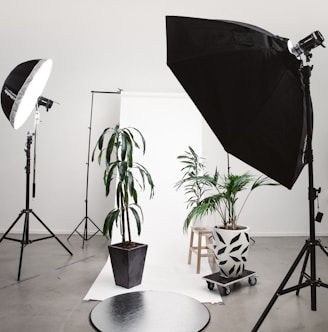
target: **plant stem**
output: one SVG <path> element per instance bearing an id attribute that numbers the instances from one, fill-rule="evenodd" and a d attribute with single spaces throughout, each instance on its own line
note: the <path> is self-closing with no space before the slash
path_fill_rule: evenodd
<path id="1" fill-rule="evenodd" d="M 125 217 L 124 210 L 125 212 L 124 208 L 123 199 L 123 194 L 121 191 L 120 196 L 121 196 L 120 200 L 122 215 L 121 223 L 122 235 L 122 242 L 125 242 Z"/>
<path id="2" fill-rule="evenodd" d="M 128 237 L 130 243 L 131 241 L 131 235 L 130 224 L 129 219 L 128 206 L 126 212 L 127 221 Z"/>

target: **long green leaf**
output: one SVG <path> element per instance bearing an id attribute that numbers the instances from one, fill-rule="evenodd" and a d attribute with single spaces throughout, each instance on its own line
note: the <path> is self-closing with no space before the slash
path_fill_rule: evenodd
<path id="1" fill-rule="evenodd" d="M 106 151 L 106 163 L 108 166 L 111 162 L 112 153 L 115 145 L 115 141 L 116 137 L 113 135 L 112 135 L 109 140 Z"/>
<path id="2" fill-rule="evenodd" d="M 141 139 L 142 143 L 142 153 L 145 154 L 146 148 L 146 142 L 144 137 L 140 131 L 140 130 L 134 127 L 129 127 L 131 128 L 126 128 L 127 131 L 129 131 L 131 138 L 134 143 L 136 147 L 140 149 L 140 147 L 131 130 L 133 130 L 138 133 Z"/>
<path id="3" fill-rule="evenodd" d="M 112 236 L 112 231 L 114 223 L 115 221 L 117 225 L 117 223 L 119 219 L 120 214 L 120 210 L 118 209 L 113 209 L 115 210 L 111 210 L 107 215 L 104 222 L 103 230 L 103 234 L 104 236 L 108 236 L 109 234 L 110 239 Z"/>
<path id="4" fill-rule="evenodd" d="M 143 220 L 143 215 L 142 210 L 140 206 L 136 204 L 133 204 L 135 205 L 129 207 L 129 208 L 132 212 L 134 216 L 136 223 L 138 234 L 139 236 L 141 232 L 141 223 Z M 137 206 L 141 215 L 141 219 L 137 210 L 133 207 Z"/>

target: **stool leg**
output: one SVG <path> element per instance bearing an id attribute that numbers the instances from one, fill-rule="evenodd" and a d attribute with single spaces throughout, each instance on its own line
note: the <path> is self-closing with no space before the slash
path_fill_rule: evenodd
<path id="1" fill-rule="evenodd" d="M 198 239 L 197 256 L 197 272 L 195 273 L 199 274 L 200 272 L 201 255 L 202 247 L 202 238 L 201 234 L 198 235 Z"/>
<path id="2" fill-rule="evenodd" d="M 210 253 L 212 260 L 213 265 L 215 262 L 215 255 L 211 245 L 211 243 L 209 239 L 210 237 L 210 235 L 207 235 L 206 238 L 206 245 L 208 249 L 208 250 Z"/>
<path id="3" fill-rule="evenodd" d="M 193 229 L 191 229 L 190 242 L 189 249 L 188 264 L 191 264 L 192 251 L 193 243 L 194 233 Z"/>

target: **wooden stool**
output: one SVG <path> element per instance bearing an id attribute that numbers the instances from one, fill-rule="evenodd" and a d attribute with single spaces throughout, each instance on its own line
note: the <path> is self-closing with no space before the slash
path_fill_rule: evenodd
<path id="1" fill-rule="evenodd" d="M 209 238 L 212 234 L 212 230 L 210 228 L 200 227 L 192 227 L 191 229 L 190 242 L 189 251 L 188 264 L 191 264 L 192 253 L 195 253 L 197 256 L 197 260 L 196 273 L 199 274 L 200 272 L 200 268 L 201 258 L 204 257 L 212 257 L 214 261 L 215 257 L 209 240 Z M 193 241 L 194 243 L 194 234 L 198 235 L 198 237 L 197 246 L 194 246 Z M 205 245 L 202 245 L 202 240 L 204 236 L 205 240 Z M 206 250 L 206 253 L 203 253 L 203 250 Z"/>

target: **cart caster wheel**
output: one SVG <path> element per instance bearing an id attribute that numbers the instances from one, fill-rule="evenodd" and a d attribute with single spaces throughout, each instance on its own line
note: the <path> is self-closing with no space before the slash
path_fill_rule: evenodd
<path id="1" fill-rule="evenodd" d="M 208 281 L 207 283 L 208 289 L 212 291 L 214 288 L 214 283 Z"/>
<path id="2" fill-rule="evenodd" d="M 227 287 L 224 287 L 224 293 L 227 297 L 231 292 L 231 289 L 228 285 Z"/>
<path id="3" fill-rule="evenodd" d="M 254 276 L 251 277 L 250 276 L 248 281 L 250 286 L 252 286 L 256 285 L 257 282 L 257 278 Z"/>

